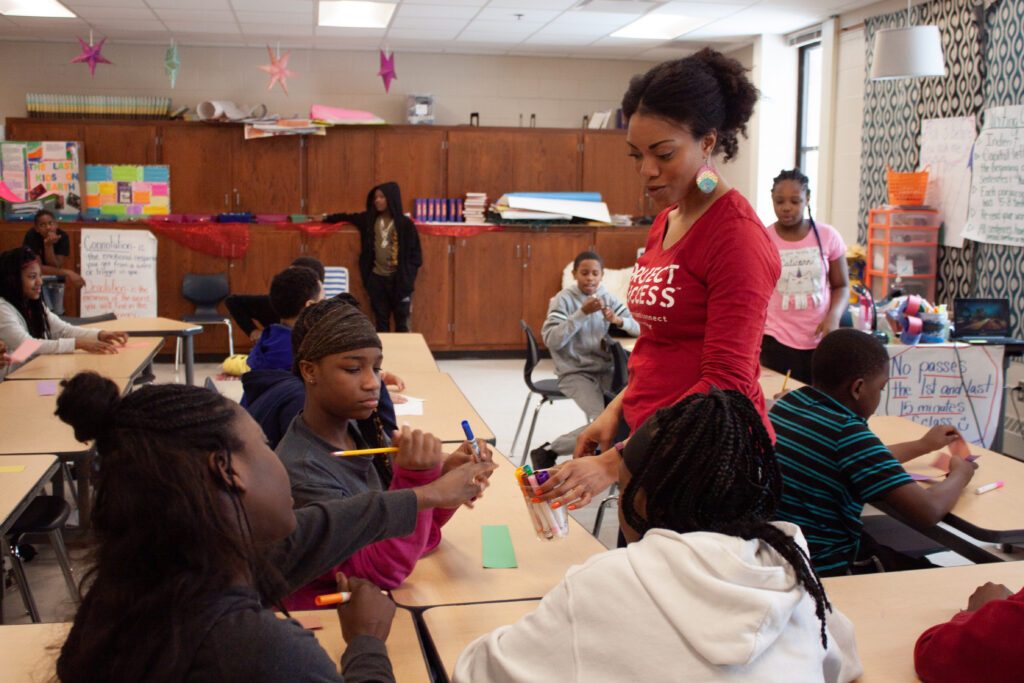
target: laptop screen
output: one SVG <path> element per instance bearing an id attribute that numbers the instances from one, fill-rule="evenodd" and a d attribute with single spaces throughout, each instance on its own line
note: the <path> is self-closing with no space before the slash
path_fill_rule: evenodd
<path id="1" fill-rule="evenodd" d="M 1009 336 L 1010 328 L 1009 299 L 989 299 L 957 298 L 954 302 L 954 338 L 971 337 L 1004 337 Z"/>

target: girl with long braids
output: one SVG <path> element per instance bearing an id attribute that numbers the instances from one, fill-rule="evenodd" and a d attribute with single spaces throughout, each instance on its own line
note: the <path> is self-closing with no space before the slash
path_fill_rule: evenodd
<path id="1" fill-rule="evenodd" d="M 839 327 L 840 319 L 848 304 L 849 290 L 848 270 L 845 258 L 846 247 L 837 230 L 830 225 L 815 222 L 809 210 L 809 178 L 798 169 L 784 170 L 773 180 L 772 199 L 777 220 L 768 230 L 769 236 L 779 251 L 782 265 L 782 274 L 770 299 L 761 350 L 761 364 L 780 373 L 791 373 L 792 377 L 806 384 L 811 384 L 811 356 L 821 338 Z"/>
<path id="2" fill-rule="evenodd" d="M 381 343 L 372 323 L 361 311 L 339 300 L 326 300 L 305 308 L 296 322 L 293 371 L 305 385 L 304 409 L 294 418 L 276 450 L 289 475 L 296 508 L 319 501 L 340 499 L 368 491 L 390 490 L 396 491 L 426 484 L 471 461 L 474 454 L 468 440 L 449 456 L 442 454 L 440 441 L 432 435 L 405 427 L 388 435 L 375 411 L 380 397 L 380 369 L 383 358 Z M 401 585 L 421 556 L 434 549 L 441 540 L 441 528 L 455 512 L 451 509 L 421 510 L 415 530 L 405 536 L 381 541 L 360 550 L 335 569 L 347 575 L 362 577 L 388 589 Z M 314 609 L 313 597 L 331 588 L 333 573 L 329 572 L 289 597 L 285 604 L 292 609 Z M 390 446 L 400 449 L 392 454 L 337 456 L 333 452 Z M 492 457 L 488 446 L 482 440 L 477 443 L 485 462 Z"/>
<path id="3" fill-rule="evenodd" d="M 81 441 L 95 440 L 99 463 L 93 519 L 94 547 L 91 568 L 84 579 L 85 595 L 56 665 L 61 682 L 126 681 L 394 681 L 385 645 L 395 606 L 370 582 L 339 577 L 339 588 L 353 592 L 352 602 L 338 609 L 347 649 L 341 659 L 341 676 L 333 660 L 295 620 L 277 618 L 267 607 L 368 543 L 412 532 L 418 511 L 438 506 L 456 506 L 483 492 L 491 464 L 471 464 L 419 489 L 368 493 L 343 500 L 324 501 L 293 511 L 287 474 L 254 421 L 236 404 L 212 391 L 188 385 L 148 385 L 122 398 L 115 383 L 94 373 L 81 373 L 63 382 L 56 412 Z"/>
<path id="4" fill-rule="evenodd" d="M 542 680 L 576 681 L 850 681 L 862 673 L 850 621 L 830 606 L 822 586 L 809 563 L 805 539 L 797 525 L 770 521 L 781 495 L 782 480 L 767 430 L 751 401 L 739 392 L 710 389 L 707 394 L 692 394 L 648 419 L 625 445 L 620 468 L 620 521 L 629 546 L 605 552 L 570 570 L 533 613 L 476 640 L 461 654 L 452 677 L 455 683 L 490 680 L 512 683 Z"/>
<path id="5" fill-rule="evenodd" d="M 70 325 L 48 310 L 41 297 L 43 283 L 40 257 L 28 247 L 19 247 L 0 253 L 0 341 L 11 351 L 16 350 L 26 339 L 33 338 L 43 341 L 37 353 L 45 354 L 68 353 L 80 349 L 95 353 L 116 353 L 118 347 L 127 341 L 127 335 L 122 332 L 113 332 Z"/>

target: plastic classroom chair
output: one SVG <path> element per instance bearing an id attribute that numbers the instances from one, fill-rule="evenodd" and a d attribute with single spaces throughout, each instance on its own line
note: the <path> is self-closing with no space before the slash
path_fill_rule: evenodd
<path id="1" fill-rule="evenodd" d="M 64 499 L 58 496 L 38 496 L 28 506 L 4 537 L 0 537 L 1 555 L 10 557 L 15 579 L 19 586 L 23 602 L 34 623 L 39 623 L 41 618 L 25 574 L 23 562 L 18 549 L 19 541 L 23 535 L 33 533 L 46 533 L 55 552 L 71 597 L 77 603 L 81 603 L 81 595 L 75 583 L 72 569 L 61 531 L 70 513 L 70 507 Z"/>
<path id="2" fill-rule="evenodd" d="M 539 361 L 539 348 L 532 331 L 525 321 L 521 320 L 521 326 L 525 333 L 527 342 L 526 359 L 524 370 L 524 380 L 529 391 L 524 406 L 509 453 L 513 454 L 532 396 L 536 394 L 541 397 L 541 401 L 536 407 L 524 447 L 521 466 L 526 463 L 532 439 L 540 408 L 547 403 L 569 398 L 557 388 L 557 379 L 532 380 L 532 373 Z"/>
<path id="3" fill-rule="evenodd" d="M 611 386 L 609 390 L 605 392 L 605 401 L 606 405 L 625 388 L 628 382 L 628 354 L 620 343 L 607 336 L 604 341 L 607 348 L 611 353 L 613 362 L 613 370 Z M 596 538 L 598 537 L 607 505 L 618 500 L 619 496 L 618 484 L 614 483 L 609 490 L 609 494 L 599 503 L 592 534 Z M 616 434 L 618 441 L 620 436 L 624 437 L 628 434 Z"/>
<path id="4" fill-rule="evenodd" d="M 232 321 L 230 317 L 219 312 L 216 308 L 230 293 L 227 273 L 203 274 L 186 273 L 183 280 L 182 293 L 184 297 L 195 305 L 195 313 L 182 316 L 183 321 L 202 325 L 211 324 L 225 324 L 228 330 L 229 356 L 234 354 Z M 176 341 L 175 370 L 177 372 L 181 359 L 181 336 Z"/>

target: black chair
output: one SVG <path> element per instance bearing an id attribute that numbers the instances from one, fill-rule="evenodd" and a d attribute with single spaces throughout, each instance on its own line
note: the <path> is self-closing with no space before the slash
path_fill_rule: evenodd
<path id="1" fill-rule="evenodd" d="M 223 324 L 228 327 L 229 356 L 234 354 L 232 319 L 217 310 L 218 306 L 230 293 L 228 278 L 226 273 L 206 274 L 186 273 L 183 280 L 182 293 L 184 297 L 195 305 L 195 313 L 182 316 L 183 321 L 202 325 L 211 324 Z M 178 336 L 176 345 L 175 370 L 179 368 L 181 356 L 181 337 Z"/>
<path id="2" fill-rule="evenodd" d="M 605 392 L 605 401 L 606 405 L 618 395 L 626 386 L 628 382 L 628 354 L 620 343 L 607 336 L 603 343 L 611 353 L 613 362 L 613 372 L 611 386 L 609 390 Z M 608 494 L 599 504 L 592 533 L 596 537 L 598 537 L 607 504 L 619 500 L 618 484 L 614 483 L 610 489 Z M 621 421 L 619 431 L 616 435 L 616 441 L 621 441 L 628 437 L 628 427 Z"/>
<path id="3" fill-rule="evenodd" d="M 541 401 L 536 407 L 525 444 L 521 465 L 526 463 L 532 439 L 540 408 L 545 404 L 569 398 L 557 388 L 557 379 L 532 380 L 532 373 L 539 361 L 539 347 L 530 327 L 521 319 L 521 326 L 525 333 L 527 342 L 526 359 L 524 370 L 524 380 L 529 391 L 524 406 L 509 453 L 513 454 L 532 396 L 536 394 L 541 397 Z"/>
<path id="4" fill-rule="evenodd" d="M 15 579 L 19 586 L 23 602 L 34 623 L 39 623 L 41 619 L 26 577 L 22 559 L 18 549 L 22 536 L 34 533 L 46 533 L 55 552 L 71 597 L 77 603 L 81 603 L 81 595 L 75 582 L 70 562 L 61 532 L 70 512 L 70 506 L 63 498 L 56 496 L 38 496 L 28 506 L 4 537 L 0 537 L 3 555 L 10 556 Z"/>

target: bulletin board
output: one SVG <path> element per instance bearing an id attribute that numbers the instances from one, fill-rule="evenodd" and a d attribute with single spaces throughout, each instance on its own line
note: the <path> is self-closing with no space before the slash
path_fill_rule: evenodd
<path id="1" fill-rule="evenodd" d="M 79 173 L 79 143 L 68 141 L 45 141 L 31 142 L 8 141 L 0 143 L 0 178 L 16 196 L 23 197 L 26 202 L 33 201 L 51 194 L 57 196 L 53 211 L 57 214 L 77 215 L 81 209 L 81 191 Z M 13 213 L 10 206 L 7 213 Z"/>
<path id="2" fill-rule="evenodd" d="M 122 220 L 143 219 L 150 216 L 170 214 L 170 190 L 169 167 L 165 165 L 87 165 L 85 174 L 86 180 L 86 214 L 90 216 L 110 216 Z"/>

